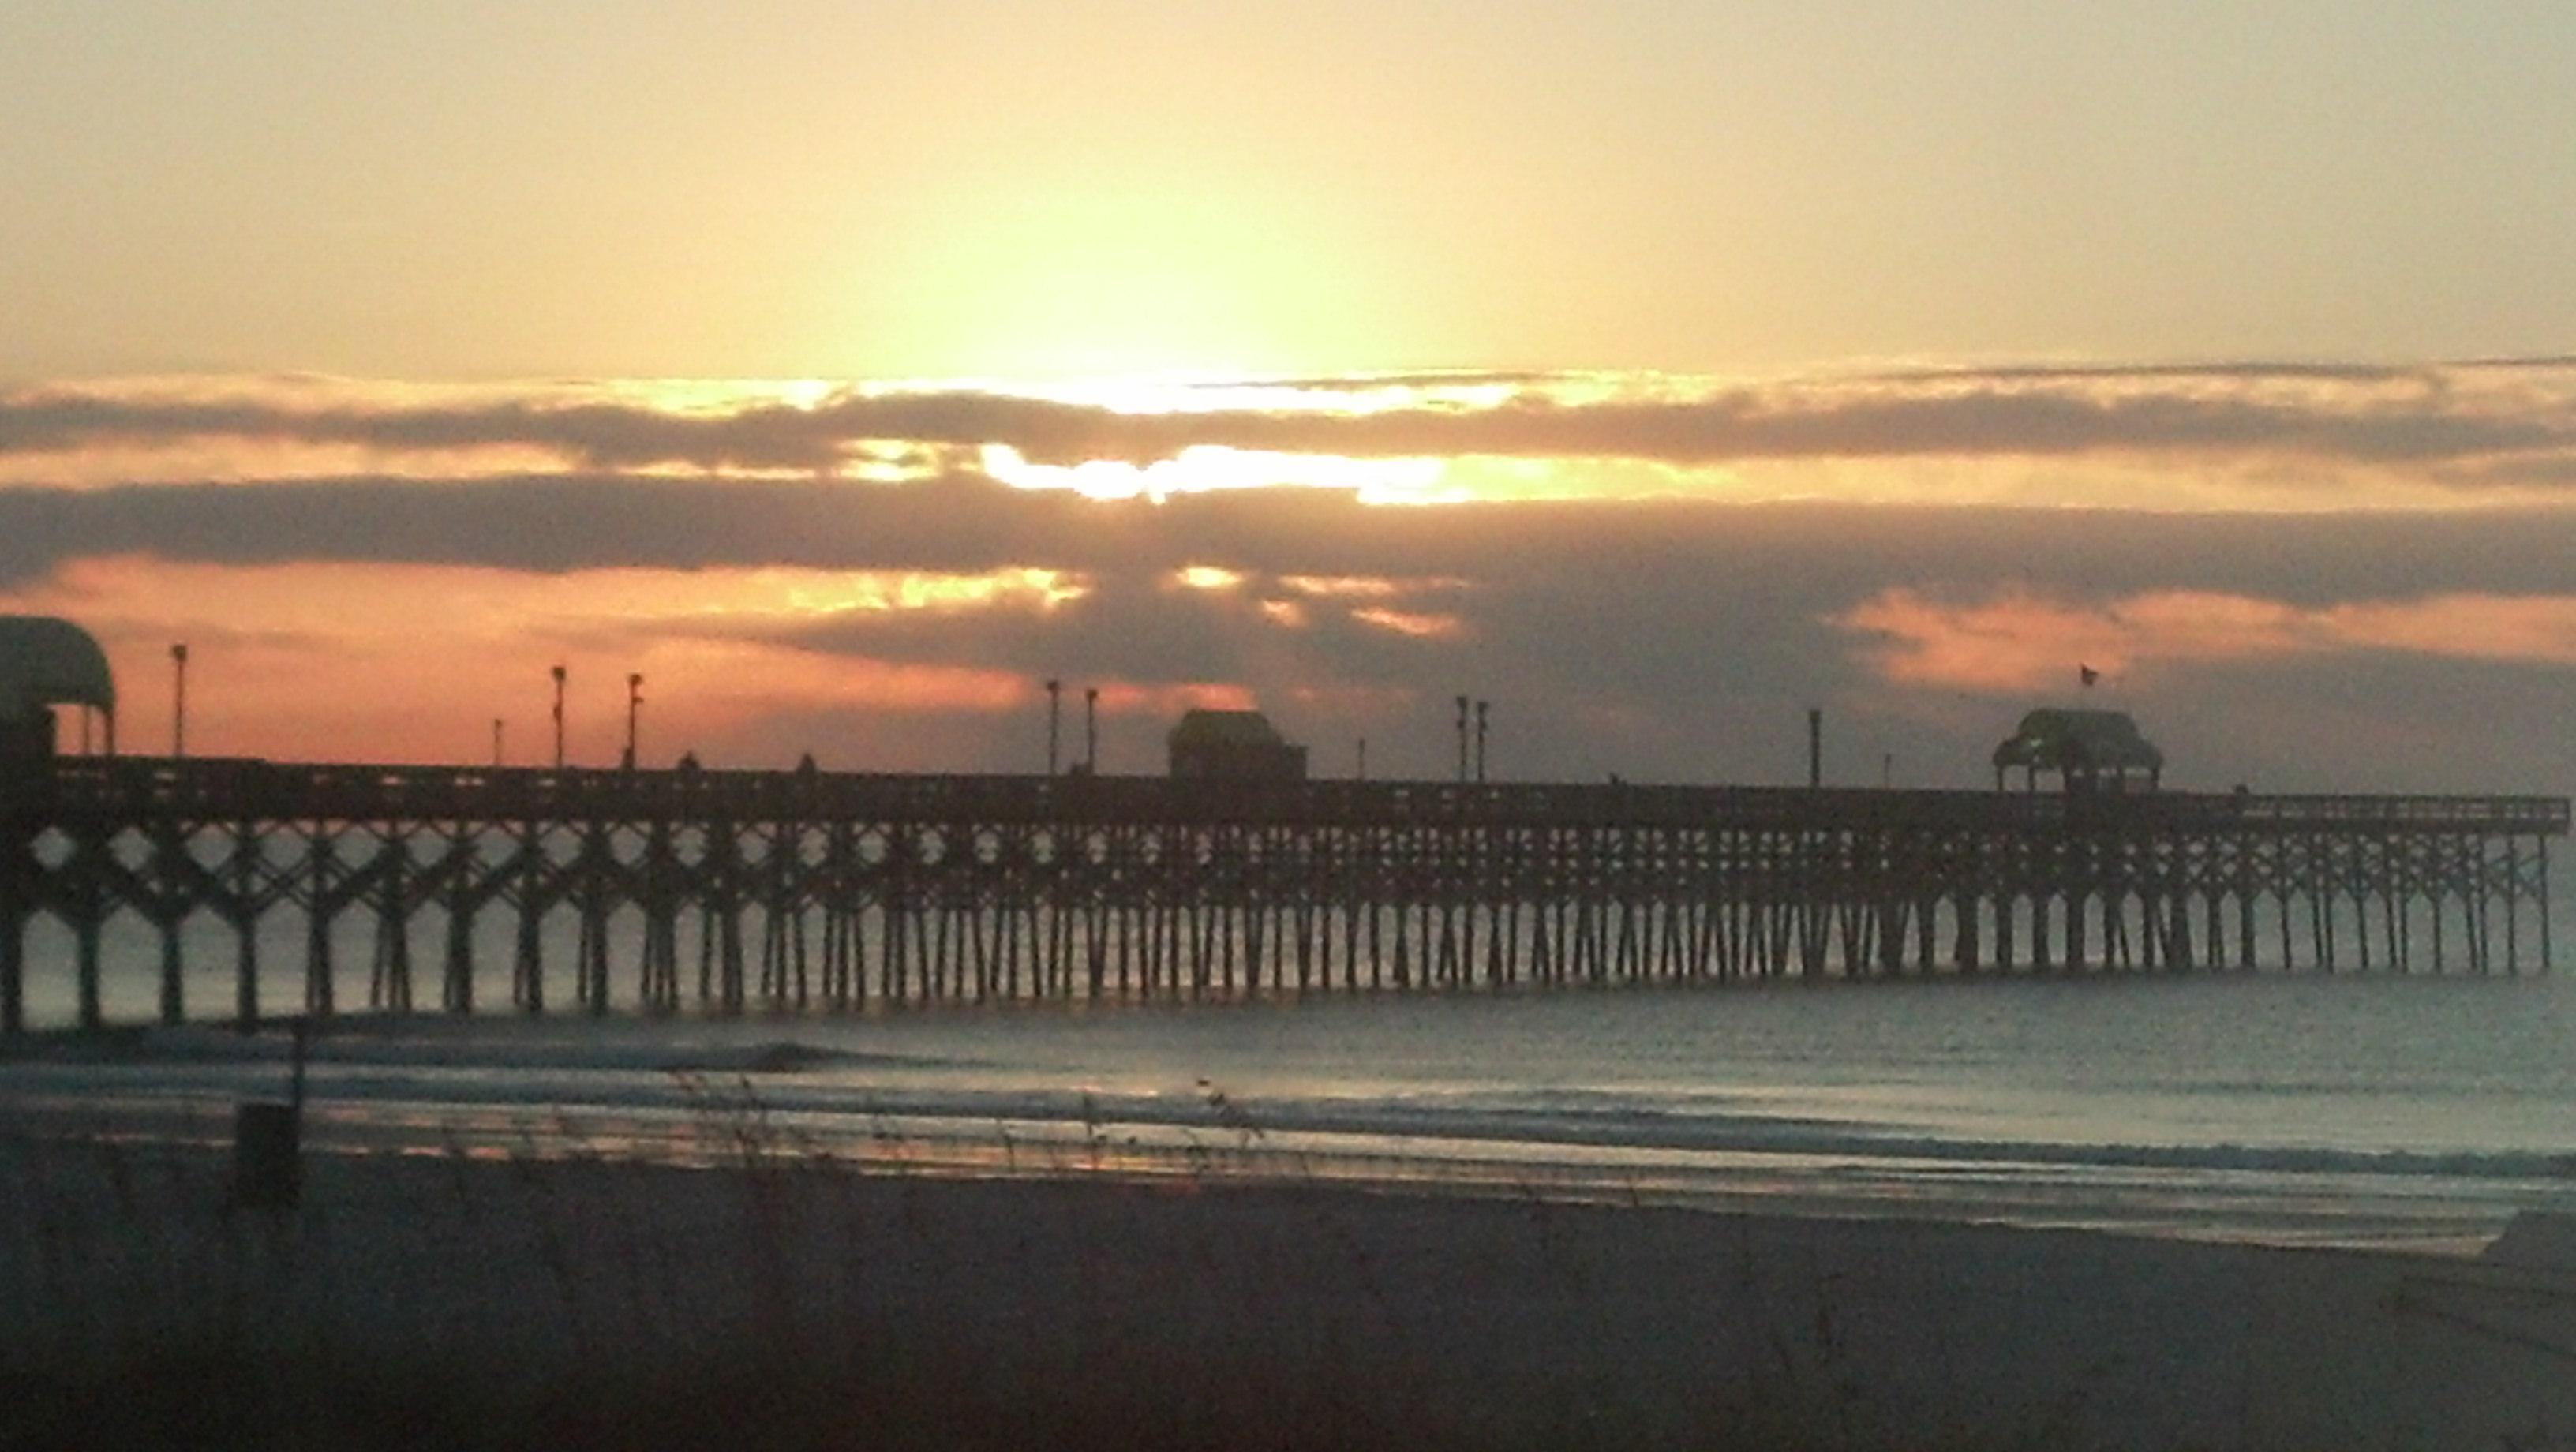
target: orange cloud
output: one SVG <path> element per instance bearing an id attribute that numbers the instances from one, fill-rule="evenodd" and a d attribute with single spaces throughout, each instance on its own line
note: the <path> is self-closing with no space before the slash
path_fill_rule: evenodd
<path id="1" fill-rule="evenodd" d="M 20 608 L 79 614 L 84 620 L 176 630 L 200 621 L 234 633 L 372 635 L 408 642 L 427 632 L 478 636 L 567 635 L 600 628 L 684 625 L 692 620 L 804 619 L 847 611 L 1045 609 L 1081 597 L 1090 586 L 1067 571 L 1015 567 L 972 574 L 934 571 L 824 570 L 783 567 L 693 570 L 613 568 L 542 574 L 487 567 L 316 561 L 250 566 L 168 562 L 138 555 L 74 560 L 44 582 L 11 595 Z"/>
<path id="2" fill-rule="evenodd" d="M 1358 622 L 1413 638 L 1450 638 L 1463 634 L 1463 623 L 1456 615 L 1402 611 L 1380 606 L 1370 606 L 1351 611 L 1351 618 Z"/>
<path id="3" fill-rule="evenodd" d="M 1258 708 L 1254 691 L 1239 684 L 1211 682 L 1185 682 L 1166 685 L 1146 685 L 1130 682 L 1115 682 L 1102 686 L 1102 709 L 1124 715 L 1139 715 L 1154 719 L 1172 719 L 1188 709 L 1249 710 Z"/>
<path id="4" fill-rule="evenodd" d="M 1374 576 L 1288 574 L 1279 577 L 1279 584 L 1306 595 L 1321 597 L 1382 599 L 1423 591 L 1464 589 L 1468 582 L 1456 577 L 1399 578 Z"/>
<path id="5" fill-rule="evenodd" d="M 2457 594 L 2406 602 L 2361 602 L 2337 606 L 2324 614 L 2329 629 L 2344 639 L 2377 648 L 2494 661 L 2576 666 L 2576 597 L 2505 597 Z"/>
<path id="6" fill-rule="evenodd" d="M 648 760 L 693 746 L 712 764 L 724 764 L 722 745 L 772 717 L 1006 712 L 1023 706 L 1030 683 L 1014 671 L 816 653 L 721 633 L 748 620 L 794 619 L 844 610 L 1046 609 L 1068 586 L 1052 572 L 1017 570 L 963 577 L 786 570 L 698 571 L 607 570 L 548 576 L 459 567 L 306 564 L 237 568 L 124 557 L 82 561 L 37 586 L 0 595 L 0 610 L 74 616 L 102 638 L 122 688 L 121 745 L 131 751 L 166 751 L 170 739 L 169 644 L 190 644 L 189 745 L 198 754 L 411 762 L 486 761 L 495 718 L 521 763 L 551 756 L 551 666 L 568 667 L 568 752 L 573 761 L 606 765 L 622 750 L 626 676 L 642 673 Z"/>
<path id="7" fill-rule="evenodd" d="M 2017 693 L 2063 684 L 2081 663 L 2113 676 L 2165 666 L 2350 650 L 2378 650 L 2503 662 L 2576 665 L 2576 597 L 2449 594 L 2410 600 L 2348 602 L 2323 608 L 2210 592 L 2153 592 L 2099 604 L 2081 604 L 2014 593 L 1970 603 L 1937 600 L 1909 589 L 1892 589 L 1830 619 L 1830 624 L 1879 638 L 1871 653 L 1880 673 L 1893 682 L 1997 693 Z"/>

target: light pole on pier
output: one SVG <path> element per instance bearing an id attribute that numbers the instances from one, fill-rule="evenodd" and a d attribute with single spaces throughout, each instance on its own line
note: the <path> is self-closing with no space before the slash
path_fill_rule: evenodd
<path id="1" fill-rule="evenodd" d="M 554 766 L 558 772 L 565 767 L 565 693 L 567 670 L 564 664 L 556 664 L 551 669 L 553 688 L 552 720 L 554 733 Z"/>
<path id="2" fill-rule="evenodd" d="M 624 766 L 631 771 L 638 765 L 638 720 L 641 699 L 640 690 L 644 679 L 641 673 L 630 673 L 627 679 L 628 693 Z"/>
<path id="3" fill-rule="evenodd" d="M 1486 781 L 1488 718 L 1490 701 L 1479 699 L 1475 704 L 1475 781 L 1480 784 Z"/>
<path id="4" fill-rule="evenodd" d="M 1097 776 L 1097 704 L 1100 692 L 1097 686 L 1087 686 L 1085 690 L 1086 726 L 1086 740 L 1085 775 Z"/>
<path id="5" fill-rule="evenodd" d="M 186 675 L 189 652 L 186 643 L 175 643 L 169 648 L 174 667 L 174 705 L 172 757 L 185 758 Z"/>
<path id="6" fill-rule="evenodd" d="M 1458 746 L 1457 780 L 1462 783 L 1468 781 L 1469 763 L 1469 746 L 1470 698 L 1463 694 L 1455 697 Z"/>
<path id="7" fill-rule="evenodd" d="M 1060 679 L 1050 678 L 1044 683 L 1049 700 L 1047 774 L 1051 777 L 1057 774 L 1060 755 L 1060 706 L 1062 683 Z"/>

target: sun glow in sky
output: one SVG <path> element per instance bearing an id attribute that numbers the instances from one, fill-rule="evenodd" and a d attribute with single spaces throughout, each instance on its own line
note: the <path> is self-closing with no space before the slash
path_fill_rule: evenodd
<path id="1" fill-rule="evenodd" d="M 306 0 L 143 0 L 112 6 L 17 6 L 0 15 L 0 160 L 16 199 L 0 265 L 15 298 L 7 375 L 304 370 L 393 377 L 954 377 L 1315 372 L 1445 365 L 1761 370 L 1853 357 L 2453 356 L 2557 350 L 2571 334 L 2569 112 L 2576 20 L 2563 6 L 2394 0 L 2361 12 L 2324 0 L 2093 7 L 1621 0 L 1574 8 L 1409 0 L 1290 7 L 1167 0 L 929 0 L 419 5 L 391 13 Z"/>
<path id="2" fill-rule="evenodd" d="M 961 0 L 342 5 L 313 0 L 136 0 L 0 9 L 0 296 L 0 608 L 71 615 L 108 641 L 147 743 L 168 643 L 187 639 L 207 749 L 287 756 L 476 759 L 498 717 L 532 741 L 550 664 L 587 683 L 578 754 L 608 749 L 624 674 L 641 670 L 659 753 L 730 763 L 1004 769 L 1037 760 L 1044 680 L 1098 686 L 1111 770 L 1153 770 L 1162 726 L 1186 704 L 1265 705 L 1300 740 L 1373 739 L 1378 772 L 1439 774 L 1454 694 L 1493 698 L 1507 774 L 1777 780 L 1797 774 L 1805 708 L 1825 704 L 1850 757 L 1924 783 L 1974 783 L 1995 734 L 2095 666 L 2091 701 L 2138 711 L 2184 781 L 2569 790 L 2576 530 L 2576 9 L 2499 0 L 2187 0 L 2151 6 L 1612 1 L 1591 5 Z"/>
<path id="3" fill-rule="evenodd" d="M 981 454 L 982 468 L 995 479 L 1023 488 L 1066 488 L 1096 499 L 1163 499 L 1172 495 L 1227 489 L 1302 486 L 1347 490 L 1372 503 L 1424 502 L 1465 496 L 1464 489 L 1443 489 L 1444 463 L 1435 459 L 1353 459 L 1327 454 L 1293 454 L 1212 446 L 1189 446 L 1169 458 L 1140 464 L 1122 460 L 1092 460 L 1072 465 L 1033 464 L 1008 445 L 988 445 Z"/>

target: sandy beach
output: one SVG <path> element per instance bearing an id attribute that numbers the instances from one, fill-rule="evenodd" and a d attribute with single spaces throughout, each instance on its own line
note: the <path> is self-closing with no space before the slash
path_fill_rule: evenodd
<path id="1" fill-rule="evenodd" d="M 23 1139 L 1 1145 L 0 1442 L 10 1445 L 814 1446 L 2497 1448 L 2576 1446 L 2576 1267 L 2382 1253 L 2277 1249 L 1921 1221 L 1821 1219 L 1270 1183 L 866 1174 L 744 1146 L 723 1169 L 474 1153 L 310 1156 L 301 1207 L 275 1212 L 231 1207 L 230 1157 L 204 1148 Z"/>

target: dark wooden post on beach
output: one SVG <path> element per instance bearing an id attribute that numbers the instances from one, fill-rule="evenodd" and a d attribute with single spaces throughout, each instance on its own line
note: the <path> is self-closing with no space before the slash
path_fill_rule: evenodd
<path id="1" fill-rule="evenodd" d="M 299 1203 L 301 1187 L 301 1132 L 311 1020 L 302 1016 L 291 1019 L 291 1075 L 289 1095 L 285 1101 L 250 1101 L 236 1107 L 233 1203 L 251 1209 L 291 1209 Z"/>

